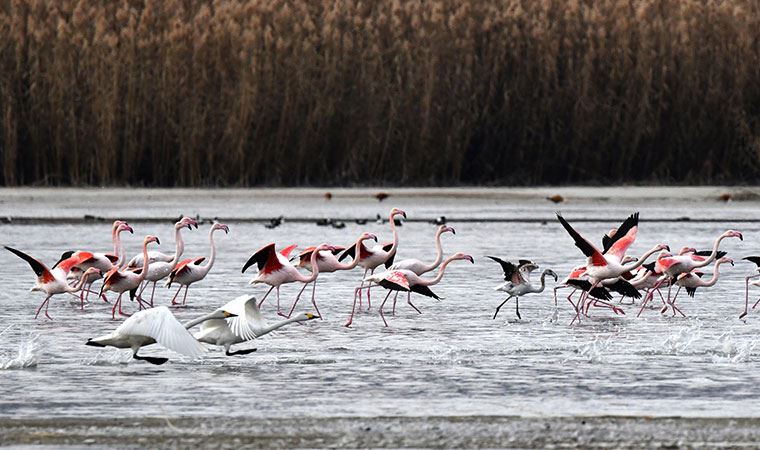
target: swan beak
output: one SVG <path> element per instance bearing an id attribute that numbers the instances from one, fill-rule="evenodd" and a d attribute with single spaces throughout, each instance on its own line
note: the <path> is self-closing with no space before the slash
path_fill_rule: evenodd
<path id="1" fill-rule="evenodd" d="M 320 316 L 312 313 L 306 313 L 306 318 L 310 320 L 320 318 Z"/>
<path id="2" fill-rule="evenodd" d="M 223 315 L 225 319 L 226 318 L 237 317 L 239 315 L 231 313 L 227 311 L 223 311 Z"/>

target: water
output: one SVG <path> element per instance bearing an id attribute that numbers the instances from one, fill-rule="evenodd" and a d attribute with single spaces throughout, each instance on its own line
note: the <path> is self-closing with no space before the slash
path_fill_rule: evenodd
<path id="1" fill-rule="evenodd" d="M 168 356 L 171 362 L 159 367 L 130 359 L 130 351 L 86 347 L 86 339 L 112 331 L 120 322 L 110 320 L 110 306 L 93 300 L 81 311 L 74 297 L 56 296 L 49 310 L 55 321 L 33 320 L 33 312 L 44 297 L 28 291 L 34 278 L 26 263 L 7 252 L 0 253 L 0 342 L 0 418 L 115 417 L 172 417 L 309 418 L 399 416 L 560 416 L 591 415 L 733 417 L 760 417 L 757 388 L 759 312 L 751 313 L 745 322 L 737 319 L 744 302 L 744 276 L 755 267 L 739 258 L 754 253 L 760 237 L 756 223 L 642 223 L 632 254 L 639 254 L 660 242 L 708 249 L 716 236 L 729 227 L 743 231 L 746 240 L 726 239 L 722 248 L 737 260 L 736 267 L 722 266 L 724 275 L 715 288 L 698 291 L 695 299 L 679 296 L 679 304 L 689 318 L 661 316 L 657 308 L 635 318 L 638 307 L 626 307 L 626 316 L 614 316 L 606 310 L 594 310 L 591 319 L 571 328 L 571 307 L 562 298 L 556 311 L 550 291 L 520 299 L 522 320 L 517 320 L 510 302 L 493 321 L 493 310 L 505 297 L 491 289 L 501 281 L 500 267 L 483 256 L 496 255 L 509 259 L 528 258 L 563 275 L 583 258 L 556 220 L 545 223 L 450 223 L 458 233 L 443 236 L 444 252 L 462 251 L 475 256 L 475 264 L 454 262 L 436 291 L 444 300 L 415 297 L 421 316 L 401 301 L 385 329 L 377 313 L 380 291 L 373 295 L 373 310 L 356 316 L 352 329 L 342 327 L 351 308 L 352 291 L 362 272 L 340 272 L 320 278 L 317 290 L 318 305 L 327 320 L 289 327 L 241 348 L 258 347 L 257 353 L 230 358 L 214 347 L 203 359 L 192 361 L 156 346 L 141 350 L 144 355 Z M 453 198 L 404 194 L 380 203 L 366 196 L 335 197 L 328 203 L 317 192 L 291 191 L 276 195 L 243 195 L 244 191 L 199 192 L 195 195 L 147 194 L 138 202 L 127 192 L 106 191 L 100 200 L 89 191 L 73 191 L 48 197 L 45 190 L 0 191 L 0 216 L 77 217 L 83 214 L 131 217 L 201 213 L 205 217 L 267 217 L 281 214 L 308 217 L 373 217 L 399 205 L 412 217 L 550 218 L 556 208 L 569 217 L 611 217 L 610 223 L 578 223 L 577 230 L 595 239 L 635 210 L 643 217 L 751 218 L 759 203 L 747 201 L 725 204 L 712 201 L 622 198 L 605 201 L 586 197 L 555 206 L 538 197 L 461 196 Z M 230 222 L 231 234 L 217 233 L 218 259 L 207 279 L 189 289 L 188 308 L 175 311 L 181 321 L 214 309 L 242 293 L 265 294 L 267 287 L 246 285 L 255 272 L 239 273 L 250 254 L 267 243 L 313 245 L 323 241 L 347 246 L 365 229 L 389 241 L 388 224 L 349 224 L 342 230 L 288 221 L 271 231 L 258 224 Z M 110 250 L 110 224 L 36 225 L 0 224 L 3 243 L 20 248 L 51 264 L 66 249 Z M 433 224 L 409 223 L 400 228 L 400 257 L 434 258 Z M 167 250 L 173 247 L 170 225 L 134 222 L 135 235 L 124 238 L 130 255 L 138 253 L 142 235 L 158 234 Z M 208 254 L 207 225 L 185 234 L 187 257 Z M 282 289 L 283 307 L 288 307 L 300 287 L 292 284 Z M 265 317 L 277 322 L 272 295 L 264 306 Z M 158 304 L 167 304 L 173 292 L 157 288 Z M 132 312 L 136 306 L 125 300 L 125 308 Z M 310 309 L 306 301 L 298 309 Z"/>

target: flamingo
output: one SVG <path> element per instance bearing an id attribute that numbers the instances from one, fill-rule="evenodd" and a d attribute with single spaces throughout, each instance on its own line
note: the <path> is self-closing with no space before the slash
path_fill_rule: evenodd
<path id="1" fill-rule="evenodd" d="M 350 270 L 354 268 L 358 265 L 358 259 L 354 258 L 351 263 L 347 264 L 341 263 L 337 258 L 335 254 L 345 249 L 341 247 L 334 247 L 334 251 L 322 251 L 318 253 L 317 264 L 320 273 L 331 273 L 340 270 Z M 298 255 L 299 259 L 298 267 L 303 267 L 310 271 L 312 270 L 311 261 L 311 255 L 314 251 L 314 247 L 309 247 Z M 373 233 L 364 232 L 358 238 L 355 245 L 362 245 L 363 241 L 371 239 L 377 241 L 377 237 Z M 298 295 L 289 312 L 287 317 L 291 316 L 302 294 L 309 283 L 305 283 Z M 312 283 L 312 298 L 315 294 L 316 280 Z"/>
<path id="2" fill-rule="evenodd" d="M 140 299 L 143 292 L 152 281 L 153 285 L 150 300 L 148 303 L 153 308 L 153 299 L 157 282 L 166 277 L 175 269 L 182 254 L 184 247 L 181 235 L 181 230 L 186 227 L 191 230 L 193 225 L 197 226 L 197 221 L 189 217 L 184 217 L 175 223 L 175 251 L 170 261 L 155 260 L 150 262 L 149 269 L 145 276 L 145 280 L 140 290 L 137 295 Z"/>
<path id="3" fill-rule="evenodd" d="M 683 253 L 675 256 L 668 253 L 664 252 L 657 258 L 655 266 L 655 273 L 663 275 L 653 289 L 658 289 L 668 278 L 672 279 L 683 273 L 687 273 L 710 264 L 719 254 L 719 245 L 723 239 L 731 237 L 737 237 L 743 241 L 742 233 L 734 230 L 728 230 L 723 233 L 715 240 L 712 251 L 709 255 L 703 256 L 691 251 L 686 251 L 688 248 L 681 249 Z M 638 315 L 642 313 L 646 304 L 650 301 L 654 293 L 651 289 L 649 293 L 645 298 Z M 670 300 L 670 291 L 672 286 L 672 282 L 668 289 L 668 303 Z"/>
<path id="4" fill-rule="evenodd" d="M 496 318 L 501 307 L 508 302 L 511 298 L 515 298 L 516 312 L 518 319 L 522 319 L 519 310 L 519 297 L 531 293 L 540 293 L 544 291 L 545 287 L 545 279 L 547 275 L 554 276 L 555 282 L 559 279 L 557 275 L 552 269 L 547 269 L 542 272 L 540 279 L 541 284 L 537 286 L 532 285 L 530 281 L 530 273 L 538 269 L 538 265 L 528 260 L 519 260 L 518 265 L 512 263 L 493 256 L 486 256 L 499 263 L 503 269 L 505 282 L 493 289 L 508 293 L 509 295 L 496 309 L 493 319 Z"/>
<path id="5" fill-rule="evenodd" d="M 708 281 L 701 278 L 704 274 L 699 271 L 695 271 L 684 273 L 677 276 L 676 283 L 679 286 L 670 304 L 673 309 L 674 317 L 677 312 L 686 317 L 684 313 L 677 307 L 675 303 L 681 288 L 684 288 L 689 296 L 693 297 L 697 288 L 702 287 L 710 287 L 715 285 L 720 275 L 719 270 L 720 265 L 726 263 L 733 265 L 733 260 L 726 257 L 721 257 L 715 261 L 713 276 Z M 668 310 L 666 305 L 661 312 L 664 313 Z"/>
<path id="6" fill-rule="evenodd" d="M 406 259 L 395 263 L 388 268 L 391 270 L 397 270 L 401 269 L 413 271 L 417 275 L 421 275 L 434 270 L 439 266 L 443 258 L 443 255 L 441 241 L 441 236 L 443 233 L 450 232 L 456 234 L 455 229 L 448 226 L 442 225 L 438 227 L 435 236 L 436 254 L 436 258 L 431 264 L 426 264 L 418 259 Z M 399 290 L 395 292 L 393 302 L 393 314 L 395 314 L 396 301 Z M 407 303 L 412 305 L 410 299 L 411 291 L 407 291 L 408 296 Z"/>
<path id="7" fill-rule="evenodd" d="M 204 347 L 192 336 L 185 326 L 179 323 L 166 305 L 136 312 L 123 323 L 112 333 L 87 340 L 86 346 L 128 348 L 132 350 L 134 359 L 148 362 L 155 365 L 160 365 L 168 361 L 168 358 L 139 356 L 138 352 L 140 348 L 157 343 L 176 352 L 193 358 L 202 355 L 205 351 Z M 206 320 L 222 319 L 235 316 L 225 311 L 218 310 L 198 319 L 193 323 L 199 323 Z"/>
<path id="8" fill-rule="evenodd" d="M 84 309 L 84 302 L 91 291 L 92 284 L 113 268 L 120 266 L 125 258 L 123 246 L 120 236 L 121 232 L 126 231 L 134 233 L 133 228 L 126 222 L 121 220 L 117 220 L 113 222 L 112 231 L 112 239 L 114 250 L 112 254 L 94 253 L 89 253 L 90 257 L 82 259 L 82 262 L 76 266 L 71 270 L 70 274 L 75 280 L 80 278 L 83 272 L 90 267 L 95 267 L 99 269 L 99 274 L 94 273 L 90 276 L 90 280 L 80 292 L 80 296 L 81 308 Z M 103 296 L 103 300 L 107 303 L 107 299 Z"/>
<path id="9" fill-rule="evenodd" d="M 259 271 L 255 277 L 250 280 L 248 284 L 266 284 L 271 287 L 259 303 L 259 308 L 272 290 L 276 288 L 277 298 L 277 314 L 286 317 L 280 310 L 280 300 L 279 289 L 281 285 L 293 282 L 310 283 L 316 280 L 320 271 L 317 259 L 321 251 L 334 251 L 335 247 L 324 243 L 317 246 L 312 253 L 310 259 L 310 264 L 313 272 L 308 276 L 303 275 L 290 262 L 287 257 L 294 246 L 289 247 L 278 254 L 275 250 L 275 244 L 271 243 L 254 253 L 242 268 L 242 274 L 253 264 L 257 264 Z M 319 316 L 319 313 L 314 296 L 312 295 L 312 302 Z"/>
<path id="10" fill-rule="evenodd" d="M 216 255 L 214 236 L 215 231 L 221 230 L 228 234 L 230 229 L 227 225 L 220 223 L 214 223 L 209 232 L 210 255 L 206 264 L 201 266 L 201 263 L 207 258 L 203 257 L 199 257 L 192 259 L 187 259 L 179 262 L 171 272 L 165 286 L 170 288 L 173 283 L 179 284 L 179 288 L 172 299 L 171 305 L 177 305 L 176 299 L 183 286 L 185 288 L 185 292 L 181 305 L 185 305 L 188 290 L 190 285 L 204 279 L 207 275 L 214 264 Z"/>
<path id="11" fill-rule="evenodd" d="M 751 282 L 749 281 L 754 278 L 760 277 L 760 256 L 749 256 L 742 259 L 752 262 L 756 265 L 755 273 L 745 276 L 745 309 L 743 313 L 739 316 L 740 319 L 744 318 L 748 313 L 748 303 L 749 285 L 760 286 L 760 280 L 756 280 Z M 760 297 L 757 302 L 754 304 L 752 309 L 755 309 L 760 301 Z"/>
<path id="12" fill-rule="evenodd" d="M 157 250 L 148 251 L 148 255 L 151 263 L 158 261 L 166 262 L 170 262 L 174 259 L 179 259 L 180 255 L 184 252 L 184 242 L 175 222 L 174 230 L 175 232 L 175 253 L 171 254 L 163 253 Z M 131 268 L 137 268 L 143 266 L 143 254 L 137 254 L 128 262 L 127 266 Z M 189 229 L 190 225 L 194 225 L 197 230 L 198 226 L 197 221 L 185 216 L 180 219 L 180 221 L 187 220 Z"/>
<path id="13" fill-rule="evenodd" d="M 441 265 L 436 276 L 431 279 L 426 279 L 417 275 L 412 271 L 403 269 L 393 270 L 387 270 L 378 274 L 373 274 L 363 280 L 369 283 L 364 289 L 369 290 L 373 287 L 371 283 L 381 286 L 389 291 L 379 308 L 379 313 L 386 327 L 388 326 L 387 322 L 384 316 L 383 309 L 385 303 L 390 295 L 392 291 L 410 291 L 437 299 L 441 298 L 431 291 L 429 287 L 440 282 L 444 274 L 446 267 L 452 262 L 458 260 L 466 260 L 474 263 L 472 256 L 459 252 L 447 258 Z M 354 314 L 356 302 L 356 296 L 355 294 L 354 307 L 348 320 L 344 326 L 350 328 Z M 415 306 L 410 304 L 413 308 L 419 312 Z"/>
<path id="14" fill-rule="evenodd" d="M 72 286 L 67 283 L 67 276 L 71 269 L 81 262 L 82 258 L 88 258 L 91 254 L 84 252 L 68 252 L 64 253 L 60 260 L 53 266 L 53 269 L 49 269 L 41 262 L 35 258 L 25 253 L 11 247 L 5 246 L 4 248 L 27 262 L 37 276 L 36 281 L 30 292 L 45 292 L 47 296 L 37 309 L 35 315 L 35 320 L 39 315 L 44 305 L 45 309 L 45 316 L 52 321 L 52 318 L 48 312 L 49 302 L 52 296 L 64 293 L 73 293 L 79 291 L 87 283 L 90 276 L 95 275 L 99 275 L 99 269 L 92 267 L 87 269 L 80 279 L 77 285 Z"/>
<path id="15" fill-rule="evenodd" d="M 254 352 L 256 348 L 234 351 L 230 351 L 230 346 L 258 338 L 275 330 L 292 323 L 299 323 L 315 319 L 319 316 L 305 311 L 291 318 L 269 325 L 262 316 L 255 297 L 248 295 L 242 295 L 229 302 L 217 310 L 234 314 L 231 318 L 222 319 L 206 320 L 203 317 L 190 322 L 185 325 L 188 329 L 195 325 L 199 319 L 203 321 L 200 332 L 195 334 L 195 338 L 201 342 L 224 347 L 226 356 L 245 355 Z"/>
<path id="16" fill-rule="evenodd" d="M 357 246 L 353 246 L 343 252 L 339 258 L 340 262 L 348 256 L 359 259 L 358 265 L 365 269 L 360 288 L 355 290 L 355 295 L 357 292 L 361 303 L 361 291 L 364 287 L 364 280 L 367 276 L 367 273 L 373 274 L 376 268 L 382 264 L 384 264 L 386 268 L 390 267 L 393 263 L 398 245 L 398 236 L 395 216 L 400 215 L 405 218 L 407 217 L 404 211 L 395 207 L 391 209 L 389 216 L 389 222 L 393 236 L 393 243 L 378 244 L 369 249 L 362 244 L 358 246 L 358 253 Z M 371 308 L 369 289 L 367 295 L 368 309 Z"/>
<path id="17" fill-rule="evenodd" d="M 625 264 L 621 263 L 626 251 L 634 241 L 637 233 L 637 227 L 638 216 L 635 214 L 636 224 L 631 226 L 624 234 L 619 230 L 615 235 L 616 240 L 603 255 L 596 247 L 578 233 L 561 215 L 557 213 L 558 220 L 574 240 L 576 245 L 587 257 L 586 272 L 593 282 L 592 289 L 596 287 L 604 280 L 618 278 L 624 274 L 632 271 L 643 265 L 652 254 L 665 249 L 670 250 L 666 244 L 658 244 L 636 260 Z M 585 292 L 578 301 L 582 310 L 585 303 L 585 296 L 589 295 Z M 581 319 L 578 314 L 576 318 Z"/>
<path id="18" fill-rule="evenodd" d="M 115 315 L 117 307 L 120 315 L 129 317 L 129 315 L 123 312 L 121 306 L 121 300 L 124 292 L 132 291 L 139 287 L 145 278 L 145 276 L 149 269 L 150 259 L 149 259 L 147 247 L 149 243 L 155 242 L 160 245 L 159 239 L 155 236 L 151 235 L 147 235 L 144 239 L 143 244 L 143 252 L 144 256 L 142 269 L 133 271 L 131 270 L 121 270 L 117 267 L 112 268 L 105 276 L 101 290 L 100 295 L 107 291 L 112 291 L 119 294 L 117 299 L 112 308 L 112 319 L 115 319 Z M 138 296 L 138 303 L 142 306 L 141 301 Z"/>

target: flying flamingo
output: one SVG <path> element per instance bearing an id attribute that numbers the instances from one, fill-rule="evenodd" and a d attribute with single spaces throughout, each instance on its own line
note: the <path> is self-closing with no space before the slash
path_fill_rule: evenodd
<path id="1" fill-rule="evenodd" d="M 383 309 L 385 303 L 393 291 L 409 291 L 437 299 L 441 298 L 431 291 L 429 287 L 440 282 L 444 274 L 446 267 L 452 262 L 458 260 L 466 260 L 474 263 L 472 256 L 459 252 L 447 258 L 441 265 L 436 276 L 431 279 L 422 278 L 411 271 L 403 269 L 393 270 L 387 270 L 381 273 L 371 275 L 365 279 L 369 284 L 365 287 L 356 289 L 367 289 L 368 291 L 373 287 L 372 283 L 383 287 L 389 291 L 379 308 L 379 313 L 386 327 L 388 326 L 387 322 L 384 316 Z M 348 320 L 344 326 L 348 327 L 352 324 L 356 303 L 356 296 L 355 294 L 354 306 Z"/>
<path id="2" fill-rule="evenodd" d="M 587 240 L 580 235 L 558 212 L 557 214 L 559 221 L 574 240 L 576 245 L 587 257 L 586 272 L 593 282 L 592 289 L 596 287 L 604 280 L 617 278 L 640 267 L 654 253 L 664 249 L 670 249 L 666 244 L 658 244 L 636 260 L 626 264 L 621 264 L 626 251 L 634 241 L 637 233 L 637 225 L 633 226 L 610 247 L 606 254 L 603 254 Z M 583 310 L 586 293 L 584 292 L 579 300 L 580 310 Z"/>
<path id="3" fill-rule="evenodd" d="M 76 281 L 80 278 L 83 272 L 90 267 L 94 267 L 99 269 L 99 274 L 91 274 L 89 280 L 80 292 L 80 296 L 81 308 L 84 309 L 84 302 L 91 291 L 93 283 L 113 268 L 120 266 L 125 258 L 123 246 L 120 236 L 121 232 L 126 231 L 133 233 L 133 230 L 126 221 L 117 220 L 113 222 L 112 231 L 112 239 L 114 250 L 112 254 L 94 253 L 89 253 L 90 257 L 81 259 L 83 261 L 71 270 L 70 274 Z M 103 300 L 107 303 L 107 299 L 103 296 Z"/>
<path id="4" fill-rule="evenodd" d="M 749 256 L 742 259 L 749 261 L 753 263 L 757 266 L 754 273 L 746 276 L 745 279 L 745 309 L 743 313 L 739 316 L 740 319 L 744 318 L 748 313 L 748 303 L 749 285 L 760 286 L 760 280 L 756 280 L 751 282 L 749 281 L 754 278 L 760 277 L 760 256 Z M 757 302 L 754 304 L 752 309 L 755 309 L 760 301 L 760 297 Z"/>
<path id="5" fill-rule="evenodd" d="M 727 230 L 715 240 L 712 251 L 708 256 L 703 256 L 690 252 L 686 252 L 675 256 L 668 253 L 663 253 L 657 258 L 655 266 L 655 272 L 662 275 L 658 282 L 645 298 L 638 314 L 640 316 L 646 305 L 652 298 L 654 293 L 653 290 L 659 288 L 668 278 L 672 279 L 683 273 L 687 273 L 710 264 L 718 255 L 719 251 L 718 249 L 720 244 L 723 239 L 731 237 L 737 237 L 741 240 L 743 240 L 742 232 L 731 230 Z M 672 282 L 668 289 L 668 300 L 669 302 Z"/>
<path id="6" fill-rule="evenodd" d="M 333 251 L 336 247 L 323 243 L 316 247 L 311 255 L 310 262 L 312 273 L 308 276 L 302 274 L 291 264 L 286 255 L 275 251 L 275 244 L 273 243 L 262 248 L 252 255 L 243 267 L 241 272 L 244 273 L 252 264 L 257 264 L 259 271 L 255 277 L 250 280 L 248 284 L 266 284 L 271 287 L 259 303 L 259 308 L 273 288 L 277 291 L 277 314 L 286 317 L 280 310 L 280 300 L 279 289 L 281 285 L 293 282 L 310 283 L 316 280 L 320 271 L 317 261 L 320 251 Z M 319 314 L 314 295 L 312 295 L 312 303 Z M 294 246 L 282 250 L 288 254 Z"/>
<path id="7" fill-rule="evenodd" d="M 226 356 L 244 355 L 254 352 L 256 348 L 234 351 L 230 351 L 230 346 L 258 338 L 291 323 L 304 322 L 318 318 L 318 315 L 306 312 L 302 312 L 291 318 L 269 325 L 262 316 L 255 297 L 247 295 L 242 295 L 229 302 L 217 310 L 234 314 L 231 318 L 220 318 L 212 320 L 206 320 L 202 317 L 186 324 L 185 327 L 189 329 L 196 324 L 198 320 L 203 321 L 200 331 L 193 336 L 200 342 L 224 347 Z"/>
<path id="8" fill-rule="evenodd" d="M 348 256 L 359 259 L 358 265 L 365 269 L 359 289 L 355 289 L 355 295 L 357 292 L 361 303 L 361 291 L 364 287 L 365 279 L 368 273 L 373 274 L 376 268 L 382 264 L 387 268 L 392 265 L 398 245 L 398 236 L 395 219 L 395 216 L 400 215 L 406 218 L 406 213 L 402 210 L 394 207 L 390 212 L 389 219 L 389 223 L 392 230 L 393 238 L 393 243 L 378 244 L 369 249 L 362 244 L 358 246 L 358 256 L 357 253 L 357 247 L 353 246 L 343 252 L 339 258 L 340 262 Z M 370 299 L 370 294 L 368 289 L 367 294 L 368 309 L 371 308 Z"/>
<path id="9" fill-rule="evenodd" d="M 720 275 L 719 270 L 720 265 L 726 263 L 733 265 L 733 260 L 726 257 L 721 257 L 715 261 L 713 276 L 708 281 L 701 278 L 704 274 L 698 271 L 689 272 L 678 275 L 676 283 L 679 287 L 670 303 L 673 310 L 673 316 L 677 312 L 686 318 L 686 315 L 675 305 L 678 294 L 683 286 L 689 296 L 693 297 L 697 288 L 702 287 L 710 287 L 715 285 Z M 661 312 L 664 313 L 667 311 L 667 304 Z"/>
<path id="10" fill-rule="evenodd" d="M 148 256 L 150 259 L 150 264 L 157 261 L 170 262 L 174 259 L 179 259 L 180 255 L 184 252 L 184 241 L 175 224 L 174 229 L 175 233 L 175 253 L 171 254 L 163 253 L 157 250 L 148 251 Z M 143 253 L 136 255 L 128 262 L 127 266 L 131 268 L 137 268 L 143 266 Z M 194 219 L 184 216 L 179 221 L 188 220 L 188 229 L 193 224 L 197 230 L 198 228 L 198 223 Z"/>
<path id="11" fill-rule="evenodd" d="M 87 283 L 90 276 L 100 273 L 97 268 L 90 268 L 85 271 L 76 286 L 72 286 L 67 283 L 67 275 L 73 267 L 80 263 L 81 259 L 90 256 L 84 252 L 78 252 L 76 256 L 73 251 L 64 253 L 61 259 L 55 264 L 53 269 L 48 269 L 45 265 L 35 258 L 25 253 L 5 245 L 5 249 L 26 261 L 35 273 L 37 277 L 36 282 L 29 292 L 45 292 L 47 296 L 37 309 L 35 315 L 36 320 L 44 305 L 45 309 L 45 316 L 52 321 L 52 317 L 48 314 L 49 301 L 51 297 L 57 294 L 78 292 Z"/>
<path id="12" fill-rule="evenodd" d="M 134 359 L 148 362 L 155 365 L 160 365 L 168 361 L 166 357 L 142 357 L 137 354 L 140 348 L 157 343 L 171 350 L 189 357 L 196 357 L 202 355 L 206 349 L 190 334 L 186 327 L 179 323 L 169 309 L 165 305 L 136 312 L 123 323 L 112 333 L 88 340 L 85 345 L 99 347 L 105 347 L 128 348 L 132 350 Z M 218 310 L 198 319 L 193 323 L 199 323 L 206 320 L 222 319 L 235 316 L 227 312 Z"/>
<path id="13" fill-rule="evenodd" d="M 120 315 L 129 317 L 130 316 L 122 311 L 121 302 L 124 292 L 132 291 L 138 288 L 145 278 L 145 276 L 149 269 L 150 260 L 148 256 L 147 247 L 149 243 L 155 242 L 160 245 L 159 239 L 155 236 L 151 235 L 147 235 L 144 239 L 143 244 L 143 268 L 136 270 L 130 270 L 126 269 L 122 270 L 117 267 L 112 268 L 105 276 L 100 293 L 101 294 L 107 291 L 111 291 L 118 293 L 118 297 L 112 308 L 112 318 L 114 320 L 117 308 Z M 138 296 L 138 302 L 142 310 L 142 302 Z"/>
<path id="14" fill-rule="evenodd" d="M 350 270 L 354 268 L 358 265 L 358 259 L 353 259 L 351 263 L 346 264 L 340 262 L 337 258 L 335 254 L 345 249 L 341 247 L 335 247 L 334 251 L 322 251 L 318 253 L 317 264 L 320 273 L 331 273 L 340 270 Z M 303 267 L 311 271 L 311 257 L 315 247 L 309 247 L 298 255 L 299 259 L 298 267 Z M 364 231 L 358 238 L 355 245 L 362 245 L 363 241 L 371 239 L 377 241 L 377 237 L 373 234 Z M 309 283 L 305 283 L 294 302 L 287 317 L 291 316 L 302 294 Z M 315 297 L 315 290 L 317 281 L 315 280 L 312 285 L 312 297 Z"/>
<path id="15" fill-rule="evenodd" d="M 438 267 L 443 259 L 443 255 L 441 241 L 441 235 L 446 232 L 451 232 L 452 234 L 456 234 L 455 229 L 445 225 L 440 225 L 435 235 L 436 254 L 436 258 L 431 264 L 426 264 L 418 259 L 406 259 L 395 263 L 388 268 L 391 270 L 397 270 L 401 269 L 413 271 L 417 275 L 421 275 L 434 270 Z M 393 313 L 395 316 L 396 302 L 397 296 L 399 291 L 396 291 L 393 299 Z M 413 307 L 410 299 L 411 291 L 407 291 L 407 303 Z"/>
<path id="16" fill-rule="evenodd" d="M 177 305 L 176 299 L 183 286 L 185 289 L 185 293 L 181 304 L 185 305 L 188 290 L 190 285 L 204 279 L 207 275 L 214 264 L 216 255 L 216 251 L 214 239 L 214 231 L 221 230 L 228 234 L 229 232 L 229 227 L 221 223 L 214 223 L 209 232 L 210 254 L 208 261 L 204 266 L 200 264 L 207 258 L 201 257 L 181 261 L 171 272 L 167 281 L 166 286 L 170 288 L 172 284 L 179 284 L 179 288 L 172 299 L 171 305 Z"/>
<path id="17" fill-rule="evenodd" d="M 153 308 L 153 299 L 157 282 L 166 277 L 175 269 L 182 254 L 184 247 L 181 235 L 181 230 L 186 227 L 191 230 L 193 225 L 197 226 L 196 220 L 189 217 L 184 217 L 175 223 L 175 252 L 172 256 L 171 260 L 167 262 L 162 260 L 150 261 L 149 269 L 145 276 L 145 280 L 140 290 L 137 294 L 138 298 L 142 298 L 141 296 L 151 281 L 153 286 L 148 304 Z"/>
<path id="18" fill-rule="evenodd" d="M 512 263 L 493 256 L 486 256 L 499 263 L 503 269 L 505 282 L 493 289 L 505 292 L 509 295 L 496 309 L 493 319 L 497 317 L 500 308 L 512 298 L 515 298 L 516 312 L 518 319 L 522 319 L 519 312 L 519 297 L 531 293 L 540 293 L 544 291 L 545 287 L 545 279 L 547 275 L 553 276 L 556 282 L 558 277 L 554 271 L 547 269 L 543 271 L 540 278 L 541 284 L 537 286 L 532 285 L 530 279 L 530 273 L 538 269 L 538 265 L 528 260 L 520 260 L 517 266 Z"/>

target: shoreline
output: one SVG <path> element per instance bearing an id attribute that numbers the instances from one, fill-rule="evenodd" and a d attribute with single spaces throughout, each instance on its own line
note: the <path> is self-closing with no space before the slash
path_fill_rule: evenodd
<path id="1" fill-rule="evenodd" d="M 121 418 L 0 419 L 0 445 L 109 446 L 137 446 L 164 447 L 186 446 L 228 448 L 247 446 L 274 448 L 310 447 L 387 448 L 410 447 L 466 447 L 471 448 L 559 446 L 573 448 L 606 447 L 633 448 L 667 446 L 754 446 L 760 444 L 760 429 L 758 419 L 740 418 L 640 417 L 620 416 L 558 417 L 469 416 L 434 417 L 355 417 L 251 419 L 241 417 Z"/>

